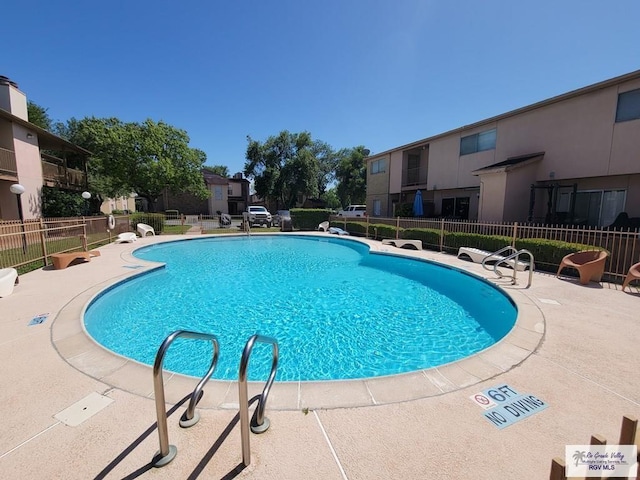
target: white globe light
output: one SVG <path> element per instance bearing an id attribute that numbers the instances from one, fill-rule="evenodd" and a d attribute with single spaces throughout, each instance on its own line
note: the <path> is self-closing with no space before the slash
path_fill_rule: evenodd
<path id="1" fill-rule="evenodd" d="M 25 187 L 20 184 L 13 184 L 10 186 L 10 190 L 12 194 L 13 193 L 17 195 L 20 195 L 24 193 L 25 189 Z"/>
<path id="2" fill-rule="evenodd" d="M 84 199 L 87 200 L 91 198 L 91 193 L 86 191 L 81 194 Z"/>

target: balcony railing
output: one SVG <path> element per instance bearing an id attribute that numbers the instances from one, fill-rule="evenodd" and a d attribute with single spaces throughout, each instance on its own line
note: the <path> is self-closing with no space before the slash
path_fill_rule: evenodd
<path id="1" fill-rule="evenodd" d="M 418 167 L 416 168 L 408 168 L 402 171 L 402 186 L 426 185 L 427 181 L 427 167 Z"/>
<path id="2" fill-rule="evenodd" d="M 4 174 L 5 175 L 17 176 L 17 170 L 16 157 L 14 152 L 8 149 L 0 148 L 0 175 Z"/>
<path id="3" fill-rule="evenodd" d="M 51 186 L 74 188 L 84 188 L 86 184 L 86 176 L 83 171 L 69 168 L 65 169 L 63 165 L 49 162 L 43 160 L 42 163 L 43 176 L 45 183 Z"/>

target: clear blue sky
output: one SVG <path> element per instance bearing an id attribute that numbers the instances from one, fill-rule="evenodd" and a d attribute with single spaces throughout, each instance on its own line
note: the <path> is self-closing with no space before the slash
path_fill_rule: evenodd
<path id="1" fill-rule="evenodd" d="M 206 151 L 208 165 L 223 164 L 233 173 L 243 169 L 248 136 L 261 141 L 286 129 L 293 132 L 307 131 L 336 149 L 364 145 L 374 154 L 619 75 L 640 69 L 640 0 L 469 1 L 441 0 L 298 0 L 176 1 L 156 0 L 68 1 L 39 1 L 2 3 L 3 44 L 0 50 L 0 73 L 14 80 L 29 99 L 48 109 L 51 119 L 61 121 L 88 116 L 116 117 L 124 121 L 162 120 L 189 133 L 191 146 Z"/>

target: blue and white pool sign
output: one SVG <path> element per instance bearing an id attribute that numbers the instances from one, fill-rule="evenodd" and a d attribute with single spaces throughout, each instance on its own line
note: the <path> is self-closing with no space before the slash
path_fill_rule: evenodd
<path id="1" fill-rule="evenodd" d="M 507 384 L 503 384 L 483 391 L 470 396 L 471 400 L 485 410 L 484 417 L 493 424 L 500 429 L 504 428 L 547 408 L 547 404 L 536 396 L 529 394 L 520 394 Z"/>

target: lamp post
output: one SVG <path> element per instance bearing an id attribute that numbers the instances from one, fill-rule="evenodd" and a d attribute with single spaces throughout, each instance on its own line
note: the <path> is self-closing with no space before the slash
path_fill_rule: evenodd
<path id="1" fill-rule="evenodd" d="M 91 193 L 87 191 L 84 191 L 81 195 L 84 200 L 84 211 L 83 215 L 86 216 L 88 215 L 88 202 L 91 197 Z"/>
<path id="2" fill-rule="evenodd" d="M 25 228 L 23 212 L 21 200 L 21 195 L 25 192 L 25 187 L 20 184 L 11 184 L 10 189 L 11 193 L 15 194 L 17 199 L 17 203 L 19 218 L 21 222 L 21 228 L 23 233 L 22 238 L 23 249 L 23 253 L 26 254 L 27 250 L 27 245 Z"/>

